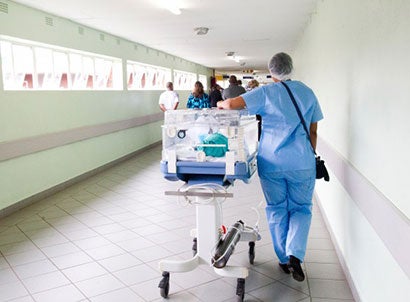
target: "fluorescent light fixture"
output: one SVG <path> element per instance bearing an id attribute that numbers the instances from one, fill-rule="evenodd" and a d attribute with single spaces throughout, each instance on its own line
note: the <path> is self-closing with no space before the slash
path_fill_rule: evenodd
<path id="1" fill-rule="evenodd" d="M 206 35 L 208 33 L 209 29 L 210 28 L 204 27 L 196 27 L 198 28 L 194 28 L 194 32 L 198 35 Z"/>

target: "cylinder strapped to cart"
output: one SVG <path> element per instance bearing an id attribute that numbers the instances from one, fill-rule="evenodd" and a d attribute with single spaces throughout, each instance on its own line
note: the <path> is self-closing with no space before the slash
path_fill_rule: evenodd
<path id="1" fill-rule="evenodd" d="M 247 183 L 256 170 L 256 156 L 258 141 L 257 121 L 254 115 L 248 115 L 247 110 L 226 110 L 210 109 L 194 110 L 183 110 L 166 111 L 162 131 L 162 141 L 163 145 L 161 166 L 161 170 L 167 180 L 180 180 L 190 183 L 195 183 L 207 181 L 222 184 L 233 183 L 235 179 L 240 179 Z"/>

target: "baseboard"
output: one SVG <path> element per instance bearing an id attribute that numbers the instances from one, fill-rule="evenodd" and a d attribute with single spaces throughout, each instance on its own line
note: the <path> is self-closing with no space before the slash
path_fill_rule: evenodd
<path id="1" fill-rule="evenodd" d="M 0 210 L 0 219 L 10 215 L 15 212 L 24 208 L 40 200 L 44 199 L 57 193 L 75 184 L 91 177 L 118 164 L 131 158 L 142 153 L 159 145 L 161 145 L 161 141 L 156 142 L 131 153 L 110 162 L 73 178 L 66 181 L 43 191 L 24 199 L 17 202 L 5 208 Z"/>

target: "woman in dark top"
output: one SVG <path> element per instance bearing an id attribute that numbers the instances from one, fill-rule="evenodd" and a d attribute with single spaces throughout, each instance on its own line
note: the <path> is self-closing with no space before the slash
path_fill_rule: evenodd
<path id="1" fill-rule="evenodd" d="M 220 86 L 216 84 L 211 87 L 211 88 L 209 96 L 210 104 L 211 107 L 217 107 L 216 103 L 221 100 L 222 100 L 222 95 L 220 91 Z"/>

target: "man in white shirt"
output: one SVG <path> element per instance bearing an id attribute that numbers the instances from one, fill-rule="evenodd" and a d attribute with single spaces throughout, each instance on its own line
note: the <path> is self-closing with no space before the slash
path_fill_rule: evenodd
<path id="1" fill-rule="evenodd" d="M 164 112 L 168 110 L 176 110 L 178 106 L 179 102 L 179 96 L 177 92 L 173 91 L 173 83 L 171 82 L 167 82 L 166 86 L 167 90 L 165 91 L 160 95 L 159 102 L 160 109 Z"/>

